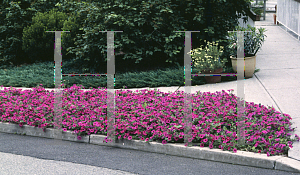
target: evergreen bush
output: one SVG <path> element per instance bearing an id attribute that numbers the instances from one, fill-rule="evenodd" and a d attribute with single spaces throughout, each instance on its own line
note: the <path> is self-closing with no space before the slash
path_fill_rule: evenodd
<path id="1" fill-rule="evenodd" d="M 184 33 L 173 32 L 187 30 L 201 32 L 192 32 L 192 50 L 204 44 L 203 40 L 212 41 L 226 39 L 227 31 L 232 30 L 237 26 L 238 19 L 246 8 L 250 8 L 250 0 L 202 0 L 204 1 L 192 0 L 187 2 L 171 0 L 140 1 L 136 2 L 135 0 L 129 1 L 122 0 L 116 1 L 105 1 L 81 2 L 58 0 L 36 0 L 30 4 L 30 8 L 22 7 L 18 8 L 18 3 L 12 3 L 18 11 L 18 14 L 11 12 L 14 16 L 10 25 L 4 25 L 8 28 L 11 24 L 20 25 L 19 31 L 5 30 L 10 36 L 15 38 L 18 42 L 12 42 L 8 44 L 3 41 L 0 41 L 5 46 L 0 49 L 8 50 L 10 45 L 14 43 L 15 47 L 12 52 L 17 50 L 22 51 L 22 33 L 25 26 L 30 26 L 32 17 L 38 12 L 45 13 L 56 7 L 61 12 L 67 14 L 71 18 L 76 18 L 76 23 L 81 27 L 76 31 L 64 34 L 70 34 L 74 44 L 62 44 L 63 59 L 70 57 L 74 58 L 75 65 L 79 67 L 89 67 L 97 71 L 107 72 L 106 68 L 107 46 L 107 33 L 101 33 L 100 30 L 104 30 L 108 31 L 115 30 L 124 31 L 121 33 L 116 33 L 114 37 L 115 50 L 115 54 L 119 53 L 122 48 L 125 55 L 116 55 L 116 70 L 124 67 L 131 68 L 144 68 L 152 65 L 168 66 L 167 62 L 178 63 L 183 67 L 184 49 Z M 219 45 L 224 46 L 229 43 L 225 41 Z M 228 66 L 231 60 L 228 55 Z M 53 37 L 54 33 L 48 33 Z M 22 4 L 26 0 L 21 0 Z"/>
<path id="2" fill-rule="evenodd" d="M 64 30 L 73 32 L 73 36 L 75 31 L 80 27 L 76 22 L 76 18 L 69 20 L 68 21 L 68 17 L 65 13 L 61 12 L 60 13 L 57 9 L 53 9 L 49 12 L 43 13 L 37 13 L 32 19 L 32 24 L 29 26 L 24 28 L 23 32 L 23 36 L 22 38 L 23 42 L 22 49 L 28 54 L 30 59 L 33 64 L 36 60 L 47 61 L 53 61 L 54 55 L 54 44 L 55 32 L 44 32 L 47 31 L 60 31 Z M 61 32 L 62 54 L 66 53 L 66 48 L 71 45 L 72 41 L 70 33 Z M 66 59 L 66 57 L 63 58 Z"/>
<path id="3" fill-rule="evenodd" d="M 1 8 L 0 17 L 0 58 L 0 62 L 3 67 L 5 65 L 10 66 L 20 64 L 28 62 L 28 56 L 22 49 L 22 35 L 24 27 L 29 26 L 31 23 L 32 17 L 38 12 L 44 12 L 55 7 L 54 5 L 61 0 L 34 0 L 36 1 L 31 3 L 27 0 L 20 0 L 16 2 L 9 0 L 4 0 L 0 2 L 0 10 Z"/>
<path id="4" fill-rule="evenodd" d="M 250 0 L 205 0 L 201 1 L 197 0 L 185 1 L 166 0 L 142 1 L 130 1 L 120 0 L 116 1 L 83 3 L 79 2 L 66 2 L 57 4 L 60 8 L 67 9 L 67 6 L 76 6 L 72 9 L 87 17 L 80 25 L 85 34 L 76 38 L 76 43 L 77 47 L 72 47 L 68 48 L 68 52 L 76 53 L 76 59 L 81 60 L 88 63 L 96 69 L 100 62 L 106 66 L 107 39 L 106 37 L 107 33 L 99 33 L 99 31 L 124 31 L 115 33 L 114 38 L 114 43 L 115 53 L 119 53 L 122 48 L 125 55 L 117 55 L 115 63 L 117 68 L 121 60 L 133 60 L 133 62 L 125 62 L 128 64 L 120 64 L 121 67 L 127 66 L 130 67 L 142 67 L 140 63 L 147 59 L 148 63 L 144 62 L 146 66 L 156 62 L 167 62 L 183 64 L 184 50 L 184 33 L 179 33 L 174 31 L 201 31 L 192 33 L 192 45 L 193 49 L 200 47 L 201 45 L 205 45 L 204 40 L 210 41 L 225 40 L 219 44 L 223 46 L 229 43 L 226 40 L 227 32 L 233 30 L 238 24 L 238 20 L 242 15 L 246 15 L 244 10 L 250 8 Z"/>

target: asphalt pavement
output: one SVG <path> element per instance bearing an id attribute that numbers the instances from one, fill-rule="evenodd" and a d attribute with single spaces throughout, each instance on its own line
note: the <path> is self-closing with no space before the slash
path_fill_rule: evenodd
<path id="1" fill-rule="evenodd" d="M 234 174 L 253 175 L 263 174 L 266 175 L 283 175 L 300 174 L 276 170 L 237 165 L 197 159 L 174 156 L 162 154 L 152 153 L 135 150 L 123 149 L 112 147 L 66 141 L 62 141 L 65 145 L 60 144 L 53 145 L 53 139 L 3 133 L 0 132 L 0 174 L 3 175 L 53 175 L 80 175 L 84 174 L 95 175 L 119 175 L 123 174 L 164 175 L 194 175 L 198 174 L 205 175 L 230 175 Z"/>

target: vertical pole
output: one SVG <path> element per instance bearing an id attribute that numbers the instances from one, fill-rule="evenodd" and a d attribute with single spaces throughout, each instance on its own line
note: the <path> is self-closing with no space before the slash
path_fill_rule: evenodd
<path id="1" fill-rule="evenodd" d="M 55 111 L 54 120 L 54 128 L 61 129 L 62 126 L 58 124 L 58 121 L 61 117 L 62 111 L 60 111 L 62 108 L 62 103 L 61 105 L 62 100 L 61 81 L 62 77 L 61 72 L 62 54 L 61 56 L 61 32 L 55 32 L 55 50 L 54 54 L 55 66 L 55 75 L 54 79 L 56 76 L 55 83 L 55 102 L 54 113 Z"/>
<path id="2" fill-rule="evenodd" d="M 62 119 L 62 93 L 61 89 L 62 83 L 62 75 L 61 71 L 62 59 L 61 48 L 62 50 L 61 43 L 61 32 L 71 32 L 69 31 L 45 31 L 48 32 L 55 32 L 54 59 L 55 63 L 54 76 L 55 94 L 54 107 L 53 125 L 54 129 L 58 129 L 55 132 L 54 138 L 62 140 L 62 123 L 61 125 Z M 114 45 L 114 32 L 111 31 L 107 33 L 107 72 L 108 70 L 107 77 L 107 111 L 108 119 L 107 117 L 108 125 L 107 129 L 108 131 L 108 139 L 114 140 L 115 135 L 114 128 L 115 124 L 114 115 L 113 115 L 115 107 L 114 91 L 114 87 L 115 77 L 114 79 L 115 69 Z M 114 31 L 117 32 L 123 32 L 121 31 Z M 58 124 L 59 122 L 60 120 L 60 124 Z M 57 138 L 56 136 L 57 133 Z"/>
<path id="3" fill-rule="evenodd" d="M 115 106 L 114 81 L 115 67 L 114 60 L 114 45 L 113 47 L 114 39 L 114 32 L 111 31 L 107 33 L 107 62 L 107 68 L 108 74 L 107 83 L 107 104 L 108 124 L 107 128 L 108 134 L 108 139 L 115 140 L 115 131 L 114 127 L 115 125 L 114 114 L 113 116 Z M 192 118 L 191 111 L 191 61 L 191 55 L 187 54 L 191 49 L 191 32 L 200 32 L 198 31 L 185 31 L 185 55 L 184 59 L 185 69 L 187 74 L 185 77 L 185 101 L 184 105 L 185 115 L 185 133 L 184 140 L 187 146 L 189 141 L 190 143 L 191 133 Z M 61 54 L 61 31 L 46 31 L 49 32 L 55 32 L 55 49 L 54 54 L 55 66 L 54 75 L 61 78 L 60 80 L 54 78 L 55 86 L 55 90 L 54 127 L 54 129 L 56 125 L 59 130 L 62 126 L 57 124 L 58 119 L 61 118 L 61 113 L 58 109 L 62 110 L 61 102 L 62 100 L 61 81 L 62 77 L 61 72 L 62 55 Z M 238 129 L 238 140 L 239 144 L 245 144 L 244 135 L 244 128 L 240 127 L 244 124 L 241 122 L 243 115 L 245 103 L 244 98 L 244 81 L 238 81 L 238 97 L 240 97 L 242 102 L 238 102 L 238 122 L 239 120 Z M 244 58 L 244 49 L 237 50 L 237 80 L 243 80 L 244 74 L 243 68 Z M 243 31 L 238 31 L 238 45 L 240 48 L 244 48 L 244 44 Z M 242 135 L 243 139 L 239 139 Z M 69 32 L 68 30 L 63 32 Z M 61 130 L 59 133 L 61 134 Z"/>
<path id="4" fill-rule="evenodd" d="M 245 103 L 244 98 L 245 100 L 244 87 L 244 64 L 245 66 L 244 57 L 244 32 L 242 31 L 237 31 L 237 46 L 238 44 L 237 51 L 237 99 L 237 133 L 238 145 L 245 145 L 244 130 L 244 111 Z"/>
<path id="5" fill-rule="evenodd" d="M 288 25 L 288 20 L 290 17 L 290 15 L 288 15 L 292 12 L 290 3 L 289 2 L 291 1 L 284 1 L 285 5 L 285 10 L 289 12 L 285 14 L 285 25 L 284 26 L 287 33 L 288 31 L 287 27 Z M 282 10 L 281 13 L 283 15 L 284 10 Z"/>
<path id="6" fill-rule="evenodd" d="M 266 0 L 264 0 L 264 19 L 265 21 L 266 13 Z"/>
<path id="7" fill-rule="evenodd" d="M 55 32 L 54 55 L 55 66 L 54 73 L 55 95 L 54 94 L 55 97 L 54 104 L 53 127 L 55 130 L 54 138 L 62 140 L 62 93 L 61 89 L 62 81 L 62 77 L 61 73 L 62 69 L 61 70 L 62 60 L 61 48 L 62 50 L 61 43 L 61 32 L 71 32 L 69 31 L 45 31 L 48 32 Z M 56 76 L 56 80 L 55 78 Z"/>
<path id="8" fill-rule="evenodd" d="M 189 31 L 187 32 L 185 32 L 185 45 L 184 66 L 185 86 L 185 93 L 184 100 L 185 110 L 185 126 L 187 127 L 184 127 L 184 142 L 186 145 L 190 143 L 192 138 L 192 115 L 191 117 L 192 111 L 192 106 L 191 99 L 192 101 L 191 94 L 191 55 L 186 54 L 191 51 L 192 47 L 191 46 L 191 32 Z"/>
<path id="9" fill-rule="evenodd" d="M 108 123 L 107 128 L 107 135 L 108 139 L 113 141 L 114 144 L 115 142 L 115 128 L 114 130 L 115 122 L 114 114 L 115 104 L 115 98 L 114 87 L 114 83 L 115 77 L 114 79 L 115 71 L 115 66 L 114 62 L 115 58 L 114 53 L 114 32 L 109 31 L 108 33 L 107 31 L 107 119 Z"/>
<path id="10" fill-rule="evenodd" d="M 192 62 L 191 55 L 187 53 L 189 53 L 191 51 L 192 47 L 192 43 L 191 32 L 201 32 L 199 31 L 175 31 L 178 32 L 185 32 L 185 42 L 184 61 L 184 66 L 185 86 L 184 105 L 184 119 L 185 123 L 184 132 L 184 140 L 185 146 L 190 145 L 189 143 L 192 142 L 192 105 L 191 86 L 191 66 Z"/>
<path id="11" fill-rule="evenodd" d="M 122 31 L 107 31 L 107 133 L 107 138 L 110 143 L 111 140 L 114 145 L 115 143 L 115 119 L 114 115 L 115 105 L 115 98 L 114 87 L 115 77 L 114 79 L 115 71 L 115 65 L 114 46 L 114 32 L 124 32 Z M 102 32 L 106 32 L 106 31 L 99 31 Z"/>
<path id="12" fill-rule="evenodd" d="M 297 10 L 299 11 L 298 12 L 298 32 L 297 30 L 298 34 L 298 41 L 300 38 L 300 10 Z M 299 7 L 297 8 L 300 9 L 300 5 L 300 3 L 297 3 L 298 6 Z M 276 4 L 276 6 L 277 6 L 277 5 Z"/>

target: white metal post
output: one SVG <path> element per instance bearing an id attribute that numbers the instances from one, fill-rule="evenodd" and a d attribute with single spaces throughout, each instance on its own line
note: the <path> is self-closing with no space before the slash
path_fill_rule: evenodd
<path id="1" fill-rule="evenodd" d="M 61 75 L 62 68 L 61 70 L 62 59 L 61 48 L 62 50 L 61 43 L 61 32 L 71 32 L 69 31 L 45 31 L 48 32 L 55 32 L 55 46 L 54 55 L 55 67 L 54 72 L 55 96 L 54 104 L 53 127 L 54 128 L 56 133 L 54 134 L 54 142 L 58 142 L 55 139 L 59 139 L 62 140 L 62 91 L 61 87 L 62 83 L 62 73 Z M 62 144 L 62 142 L 59 143 Z M 55 78 L 56 76 L 56 80 Z"/>
<path id="2" fill-rule="evenodd" d="M 184 61 L 184 67 L 185 87 L 184 106 L 185 115 L 184 120 L 185 120 L 184 135 L 184 141 L 185 145 L 189 145 L 190 142 L 192 142 L 192 106 L 191 87 L 191 66 L 192 62 L 191 55 L 188 54 L 188 52 L 190 52 L 192 48 L 191 32 L 201 32 L 199 31 L 175 31 L 178 32 L 184 32 L 185 34 L 185 42 Z"/>
<path id="3" fill-rule="evenodd" d="M 107 69 L 108 73 L 107 82 L 108 83 L 107 88 L 107 111 L 108 119 L 107 136 L 109 141 L 113 141 L 115 144 L 115 122 L 113 113 L 115 108 L 114 79 L 115 70 L 114 55 L 114 45 L 113 47 L 114 39 L 114 32 L 123 32 L 121 31 L 109 31 L 107 34 Z M 184 71 L 185 81 L 185 101 L 184 105 L 185 115 L 185 126 L 186 126 L 184 130 L 185 134 L 184 140 L 187 146 L 191 141 L 192 135 L 191 131 L 192 123 L 191 90 L 191 62 L 192 64 L 191 56 L 187 54 L 191 49 L 191 32 L 200 32 L 198 31 L 176 31 L 179 32 L 185 32 L 185 52 L 184 59 L 185 67 Z M 55 83 L 55 91 L 56 89 L 55 102 L 56 106 L 54 110 L 55 112 L 55 118 L 58 119 L 61 114 L 58 109 L 62 110 L 61 102 L 62 98 L 61 85 L 62 76 L 61 71 L 62 71 L 61 66 L 62 61 L 61 48 L 61 32 L 69 32 L 67 31 L 46 31 L 49 32 L 55 32 L 56 44 L 54 56 L 55 64 L 55 68 L 54 72 L 56 77 L 61 77 L 59 86 L 59 79 L 54 79 Z M 244 50 L 242 49 L 237 52 L 238 59 L 237 60 L 237 80 L 243 80 L 244 76 L 243 65 L 243 60 Z M 242 81 L 238 81 L 238 96 L 240 99 L 244 99 L 244 82 Z M 238 31 L 238 45 L 240 48 L 244 48 L 243 35 L 243 31 Z M 243 109 L 244 109 L 245 101 L 243 105 L 238 102 L 238 119 L 242 119 Z M 242 134 L 238 132 L 238 137 Z M 239 141 L 240 144 L 243 144 L 244 142 Z M 241 129 L 240 124 L 239 126 L 239 132 Z M 60 127 L 57 125 L 60 129 L 62 127 L 60 124 Z M 206 76 L 203 74 L 199 76 Z"/>
<path id="4" fill-rule="evenodd" d="M 54 59 L 55 63 L 54 72 L 55 97 L 54 107 L 53 126 L 56 130 L 57 138 L 55 134 L 56 139 L 62 140 L 62 95 L 62 88 L 61 90 L 62 82 L 62 75 L 74 75 L 72 74 L 62 74 L 62 70 L 61 67 L 62 63 L 61 44 L 61 32 L 71 32 L 69 31 L 45 31 L 48 32 L 55 32 L 55 42 Z M 121 31 L 108 31 L 107 36 L 107 72 L 108 70 L 107 77 L 107 114 L 108 118 L 107 119 L 108 123 L 107 131 L 108 129 L 107 135 L 108 139 L 112 139 L 115 144 L 114 137 L 114 129 L 111 129 L 115 126 L 114 115 L 113 115 L 115 107 L 114 90 L 114 84 L 115 80 L 114 76 L 115 72 L 114 41 L 114 32 L 123 32 Z M 99 75 L 97 74 L 87 74 L 90 75 Z M 56 80 L 55 77 L 59 77 Z M 107 32 L 105 31 L 99 31 L 102 32 Z M 58 125 L 58 120 L 60 122 Z"/>
<path id="5" fill-rule="evenodd" d="M 108 141 L 112 141 L 113 144 L 115 144 L 115 119 L 114 115 L 115 105 L 115 98 L 114 87 L 115 77 L 114 79 L 115 71 L 115 65 L 114 46 L 114 32 L 124 32 L 122 31 L 107 31 L 107 120 L 107 137 Z M 102 32 L 106 32 L 106 31 L 99 31 Z"/>

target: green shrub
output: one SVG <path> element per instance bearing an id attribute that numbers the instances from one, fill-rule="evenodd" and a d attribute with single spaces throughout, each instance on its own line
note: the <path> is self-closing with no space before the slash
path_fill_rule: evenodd
<path id="1" fill-rule="evenodd" d="M 23 29 L 28 26 L 32 25 L 32 19 L 36 14 L 38 12 L 42 13 L 49 12 L 51 9 L 56 8 L 55 5 L 62 0 L 36 0 L 33 2 L 28 2 L 28 0 L 18 0 L 18 2 L 14 2 L 9 0 L 4 0 L 0 7 L 0 39 L 0 61 L 1 67 L 12 66 L 18 65 L 31 62 L 27 53 L 22 49 L 22 45 Z M 79 32 L 74 32 L 72 27 L 72 32 L 68 34 L 75 38 L 76 37 L 75 33 L 81 33 Z M 67 13 L 68 17 L 74 17 L 72 13 L 68 14 L 71 11 L 66 11 Z M 63 57 L 65 59 L 73 56 L 69 54 Z M 67 53 L 63 47 L 62 54 L 64 55 Z M 52 52 L 52 62 L 53 60 L 53 50 Z M 54 38 L 54 33 L 52 33 L 52 34 Z M 69 25 L 73 27 L 70 23 Z"/>
<path id="2" fill-rule="evenodd" d="M 252 10 L 256 15 L 260 15 L 261 16 L 263 12 L 263 9 L 259 8 L 254 8 L 253 6 Z"/>
<path id="3" fill-rule="evenodd" d="M 18 60 L 22 60 L 21 55 L 24 55 L 21 48 L 22 42 L 20 38 L 22 37 L 22 30 L 23 26 L 26 26 L 29 22 L 29 20 L 27 20 L 25 15 L 22 15 L 24 11 L 20 8 L 20 3 L 10 2 L 2 3 L 4 4 L 1 4 L 0 23 L 0 39 L 1 37 L 0 44 L 0 62 L 2 66 L 5 65 L 12 65 L 18 61 Z M 30 15 L 30 11 L 27 11 L 27 15 Z"/>
<path id="4" fill-rule="evenodd" d="M 71 43 L 62 43 L 63 51 L 62 49 L 63 59 L 74 56 L 76 65 L 83 67 L 87 66 L 95 69 L 95 71 L 101 70 L 106 67 L 107 43 L 106 33 L 99 33 L 99 30 L 122 30 L 124 33 L 116 33 L 114 41 L 115 47 L 115 53 L 119 53 L 121 47 L 126 54 L 117 56 L 115 61 L 116 67 L 140 67 L 149 66 L 149 63 L 160 65 L 164 62 L 169 61 L 176 62 L 183 65 L 184 41 L 184 33 L 178 33 L 173 31 L 193 30 L 192 31 L 200 30 L 201 31 L 192 33 L 192 45 L 193 49 L 197 48 L 201 45 L 206 44 L 202 40 L 214 41 L 222 39 L 226 39 L 227 31 L 232 30 L 237 24 L 240 14 L 244 14 L 242 11 L 248 7 L 249 0 L 214 0 L 192 0 L 187 3 L 183 1 L 164 0 L 163 2 L 158 0 L 151 2 L 146 1 L 142 2 L 128 1 L 123 0 L 115 1 L 108 1 L 80 2 L 55 0 L 46 1 L 42 0 L 38 0 L 32 3 L 33 15 L 37 11 L 43 13 L 48 11 L 54 4 L 58 11 L 72 14 L 68 17 L 72 18 L 77 15 L 76 22 L 81 27 L 72 35 L 72 28 L 70 34 L 72 39 L 75 39 L 73 47 Z M 47 33 L 51 37 L 50 42 L 53 42 L 54 33 Z M 50 50 L 50 56 L 48 60 L 53 59 L 53 50 Z M 24 22 L 19 20 L 11 24 L 18 24 Z M 22 35 L 18 38 L 21 42 L 22 48 Z M 235 15 L 237 10 L 239 15 Z M 22 11 L 28 12 L 28 9 Z M 23 15 L 19 13 L 18 17 Z M 80 36 L 80 32 L 84 34 Z"/>
<path id="5" fill-rule="evenodd" d="M 38 60 L 45 61 L 53 61 L 54 53 L 54 39 L 55 35 L 54 32 L 44 32 L 47 31 L 54 31 L 69 30 L 73 31 L 79 28 L 79 26 L 76 22 L 76 17 L 70 20 L 69 19 L 67 14 L 60 12 L 56 9 L 52 9 L 50 12 L 42 13 L 37 13 L 32 19 L 32 24 L 29 26 L 24 28 L 23 32 L 23 36 L 22 38 L 23 42 L 22 49 L 28 54 L 30 59 L 32 63 Z M 62 49 L 62 53 L 64 53 L 67 47 L 71 45 L 72 41 L 69 33 L 62 32 L 61 37 Z"/>
<path id="6" fill-rule="evenodd" d="M 32 17 L 38 12 L 45 12 L 55 7 L 55 4 L 61 0 L 36 0 L 33 2 L 28 2 L 28 0 L 19 0 L 15 2 L 9 0 L 5 0 L 1 3 L 0 10 L 1 8 L 0 17 L 0 60 L 1 66 L 7 66 L 25 63 L 29 62 L 28 61 L 28 56 L 22 49 L 22 35 L 24 27 L 29 26 L 31 23 Z"/>
<path id="7" fill-rule="evenodd" d="M 206 0 L 202 1 L 192 0 L 191 2 L 167 0 L 143 1 L 126 1 L 120 0 L 118 1 L 97 2 L 87 3 L 67 2 L 56 4 L 62 9 L 71 9 L 68 7 L 75 7 L 72 12 L 79 12 L 81 17 L 85 18 L 80 25 L 85 34 L 76 38 L 76 47 L 70 47 L 67 51 L 71 53 L 76 53 L 76 60 L 81 60 L 81 63 L 92 65 L 96 70 L 99 63 L 106 65 L 107 39 L 107 33 L 99 33 L 99 31 L 124 31 L 121 33 L 115 33 L 114 40 L 115 53 L 119 52 L 121 48 L 125 54 L 115 57 L 115 61 L 116 67 L 121 66 L 134 67 L 141 66 L 140 62 L 146 60 L 150 63 L 163 62 L 183 62 L 184 50 L 184 33 L 178 33 L 173 31 L 201 31 L 192 33 L 192 45 L 193 49 L 197 48 L 201 45 L 204 45 L 203 40 L 211 41 L 226 40 L 227 31 L 233 30 L 238 23 L 238 18 L 245 14 L 244 10 L 250 8 L 250 0 Z M 144 62 L 144 65 L 151 65 Z M 126 64 L 124 64 L 123 60 L 126 60 Z M 224 42 L 223 46 L 228 43 Z M 239 15 L 235 15 L 237 11 Z"/>

